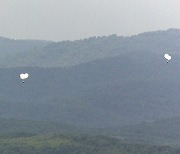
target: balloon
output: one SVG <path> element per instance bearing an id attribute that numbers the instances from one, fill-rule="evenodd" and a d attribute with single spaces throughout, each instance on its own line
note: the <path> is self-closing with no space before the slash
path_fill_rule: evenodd
<path id="1" fill-rule="evenodd" d="M 23 81 L 24 84 L 24 80 L 28 78 L 29 76 L 29 74 L 27 73 L 23 73 L 19 75 L 21 76 L 20 77 Z"/>
<path id="2" fill-rule="evenodd" d="M 164 57 L 167 61 L 168 64 L 169 60 L 171 60 L 171 56 L 169 54 L 165 54 Z"/>

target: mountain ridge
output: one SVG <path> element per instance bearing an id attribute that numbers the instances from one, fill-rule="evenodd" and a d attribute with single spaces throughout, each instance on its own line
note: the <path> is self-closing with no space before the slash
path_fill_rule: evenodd
<path id="1" fill-rule="evenodd" d="M 166 52 L 172 53 L 177 55 L 178 50 L 180 46 L 178 42 L 179 42 L 180 38 L 180 29 L 169 29 L 165 31 L 146 32 L 128 37 L 118 36 L 114 34 L 109 36 L 95 37 L 91 37 L 87 39 L 72 41 L 52 42 L 48 41 L 24 40 L 16 40 L 8 39 L 14 42 L 9 45 L 4 44 L 0 40 L 0 51 L 1 55 L 0 60 L 0 67 L 20 67 L 24 66 L 53 67 L 67 67 L 77 65 L 83 63 L 90 62 L 94 60 L 103 59 L 107 58 L 112 57 L 120 56 L 124 54 L 136 52 L 137 55 L 146 53 L 150 52 L 156 54 L 162 54 Z M 15 54 L 12 54 L 12 50 L 15 50 Z M 11 54 L 7 52 L 11 50 Z M 3 52 L 7 51 L 6 54 Z"/>
<path id="2" fill-rule="evenodd" d="M 98 127 L 118 127 L 123 125 L 140 123 L 143 121 L 154 121 L 158 119 L 166 118 L 180 115 L 179 94 L 180 86 L 179 82 L 180 72 L 178 68 L 180 67 L 180 56 L 178 52 L 180 45 L 180 32 L 175 30 L 164 31 L 147 33 L 135 36 L 131 38 L 119 38 L 115 35 L 101 38 L 93 38 L 82 41 L 53 43 L 50 45 L 43 42 L 38 42 L 38 46 L 37 51 L 41 51 L 42 54 L 46 48 L 46 54 L 44 57 L 40 54 L 26 55 L 29 61 L 34 57 L 34 65 L 40 56 L 39 64 L 44 63 L 49 66 L 52 59 L 54 59 L 54 64 L 50 67 L 31 66 L 25 67 L 21 66 L 24 62 L 17 62 L 17 58 L 10 55 L 12 63 L 14 67 L 6 68 L 1 65 L 0 84 L 0 118 L 10 118 L 35 120 L 53 120 L 68 124 L 91 128 Z M 64 55 L 69 55 L 69 62 L 66 56 L 68 67 L 60 67 L 56 62 L 64 63 L 58 58 Z M 29 77 L 23 85 L 19 78 L 19 74 L 23 72 L 29 72 Z M 172 60 L 167 64 L 163 56 L 163 52 L 167 52 L 172 55 Z M 96 53 L 98 50 L 104 56 L 105 52 L 111 55 L 100 59 Z M 34 48 L 34 43 L 24 47 L 28 50 Z M 89 58 L 87 53 L 93 54 Z M 17 53 L 21 49 L 21 48 L 17 48 Z M 116 53 L 121 54 L 112 57 Z M 81 58 L 86 61 L 82 63 Z M 78 49 L 82 45 L 81 51 Z M 91 59 L 94 55 L 95 59 Z M 6 60 L 7 64 L 10 62 Z M 80 60 L 78 56 L 81 56 Z"/>

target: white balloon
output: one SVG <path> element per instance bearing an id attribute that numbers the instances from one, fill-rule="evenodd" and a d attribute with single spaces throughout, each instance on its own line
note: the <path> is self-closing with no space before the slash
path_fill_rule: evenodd
<path id="1" fill-rule="evenodd" d="M 28 78 L 29 76 L 29 74 L 27 73 L 22 73 L 21 75 L 20 73 L 20 78 L 23 80 Z"/>
<path id="2" fill-rule="evenodd" d="M 164 57 L 165 59 L 169 61 L 170 59 L 171 61 L 171 56 L 169 54 L 165 54 Z"/>

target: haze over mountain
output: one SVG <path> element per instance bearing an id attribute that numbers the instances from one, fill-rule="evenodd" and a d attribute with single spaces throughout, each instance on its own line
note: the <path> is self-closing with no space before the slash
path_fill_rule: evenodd
<path id="1" fill-rule="evenodd" d="M 129 124 L 141 123 L 143 121 L 152 121 L 175 116 L 180 116 L 179 94 L 180 86 L 179 80 L 180 74 L 179 68 L 180 66 L 180 58 L 179 54 L 180 44 L 180 30 L 176 29 L 172 29 L 165 31 L 149 32 L 130 37 L 121 37 L 114 35 L 106 37 L 93 37 L 88 39 L 73 41 L 54 42 L 30 40 L 13 40 L 2 38 L 0 40 L 0 65 L 1 69 L 0 80 L 0 118 L 28 119 L 35 120 L 43 120 L 58 121 L 67 124 L 90 128 L 117 127 Z M 30 75 L 24 84 L 20 83 L 19 74 L 23 72 L 28 72 Z M 163 56 L 164 52 L 172 55 L 172 60 L 167 64 Z"/>
<path id="2" fill-rule="evenodd" d="M 166 52 L 175 54 L 177 56 L 179 49 L 180 30 L 176 29 L 170 29 L 166 31 L 160 31 L 145 33 L 129 37 L 123 37 L 115 35 L 104 37 L 91 37 L 87 39 L 72 41 L 53 42 L 33 40 L 15 40 L 4 38 L 0 38 L 0 51 L 1 55 L 0 60 L 0 67 L 16 67 L 27 66 L 50 67 L 65 67 L 72 66 L 83 63 L 90 62 L 94 60 L 103 59 L 110 57 L 122 56 L 138 56 L 144 54 L 156 54 L 152 56 L 155 58 Z M 145 56 L 140 59 L 146 58 Z"/>
<path id="3" fill-rule="evenodd" d="M 119 137 L 124 139 L 124 141 L 132 143 L 148 144 L 155 145 L 174 145 L 179 146 L 180 144 L 180 117 L 172 117 L 174 118 L 169 118 L 161 120 L 158 120 L 153 122 L 149 122 L 145 121 L 139 124 L 135 125 L 124 126 L 120 128 L 116 128 L 112 129 L 99 131 L 99 132 L 103 132 L 105 134 L 110 134 L 110 133 L 114 136 L 119 136 Z"/>

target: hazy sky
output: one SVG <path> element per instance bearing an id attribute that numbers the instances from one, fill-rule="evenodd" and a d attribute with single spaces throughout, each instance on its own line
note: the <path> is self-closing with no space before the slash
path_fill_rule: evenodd
<path id="1" fill-rule="evenodd" d="M 92 36 L 98 36 L 114 34 L 121 35 L 131 35 L 147 31 L 162 30 L 170 28 L 180 28 L 180 0 L 0 0 L 0 36 L 2 36 L 17 39 L 41 39 L 58 41 L 67 40 L 72 40 L 84 38 Z"/>

